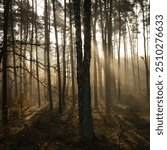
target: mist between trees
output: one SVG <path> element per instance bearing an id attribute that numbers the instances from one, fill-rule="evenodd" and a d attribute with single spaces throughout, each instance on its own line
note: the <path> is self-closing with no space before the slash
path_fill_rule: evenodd
<path id="1" fill-rule="evenodd" d="M 10 124 L 12 113 L 16 113 L 23 119 L 27 109 L 36 106 L 42 109 L 46 106 L 51 110 L 57 110 L 61 114 L 69 114 L 76 113 L 78 117 L 78 130 L 83 141 L 91 141 L 97 138 L 96 123 L 93 123 L 95 118 L 100 114 L 111 115 L 115 108 L 124 109 L 135 109 L 139 103 L 148 107 L 143 108 L 147 115 L 149 111 L 149 60 L 149 17 L 149 0 L 91 0 L 46 0 L 42 1 L 34 0 L 0 0 L 0 68 L 1 80 L 0 95 L 2 115 L 0 120 L 1 124 L 4 128 Z M 122 132 L 122 129 L 119 135 L 117 144 L 119 149 L 123 148 Z M 143 117 L 150 117 L 142 113 Z"/>

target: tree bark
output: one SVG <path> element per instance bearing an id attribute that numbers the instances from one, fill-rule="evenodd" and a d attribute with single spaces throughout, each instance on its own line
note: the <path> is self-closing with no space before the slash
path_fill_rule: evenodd
<path id="1" fill-rule="evenodd" d="M 32 9 L 31 13 L 33 13 L 31 15 L 32 21 L 31 36 L 31 41 L 30 56 L 30 61 L 31 59 L 30 64 L 30 71 L 32 75 L 33 71 L 33 66 L 32 62 L 33 58 L 33 47 L 34 33 L 34 0 L 32 0 Z M 30 80 L 30 98 L 32 98 L 32 88 L 33 84 L 32 80 L 32 76 L 31 75 L 29 76 Z"/>
<path id="2" fill-rule="evenodd" d="M 83 105 L 82 107 L 83 101 L 83 95 L 82 91 L 83 93 L 82 78 L 83 78 L 82 75 L 82 58 L 83 60 L 82 55 L 82 48 L 81 31 L 81 23 L 80 10 L 81 12 L 80 7 L 81 1 L 74 0 L 74 10 L 75 20 L 76 36 L 76 45 L 77 61 L 77 75 L 78 91 L 78 104 L 79 116 L 80 132 L 82 138 L 83 132 L 82 134 L 83 128 Z"/>
<path id="3" fill-rule="evenodd" d="M 38 93 L 37 91 L 38 95 L 38 104 L 39 108 L 41 105 L 41 101 L 40 90 L 39 75 L 39 66 L 38 68 L 39 65 L 38 60 L 39 62 L 38 57 L 38 47 L 36 44 L 36 69 L 37 83 L 37 89 Z M 38 39 L 37 40 L 38 35 L 37 22 L 37 18 L 35 17 L 36 22 L 35 23 L 35 39 L 37 45 Z M 35 0 L 35 11 L 37 15 L 37 0 Z"/>
<path id="4" fill-rule="evenodd" d="M 2 78 L 3 76 L 2 89 L 2 123 L 4 127 L 7 125 L 8 121 L 8 96 L 7 89 L 8 91 L 7 83 L 8 85 L 7 78 L 7 67 L 8 57 L 7 59 L 8 53 L 7 51 L 8 47 L 7 43 L 8 37 L 8 28 L 9 12 L 10 4 L 11 0 L 5 0 L 4 3 L 4 18 L 3 35 L 3 41 L 2 54 L 3 60 L 2 64 L 3 70 Z"/>
<path id="5" fill-rule="evenodd" d="M 21 56 L 23 51 L 22 50 L 22 43 L 21 43 L 23 40 L 23 14 L 22 12 L 21 14 L 20 18 L 21 16 L 20 21 L 21 25 L 20 26 L 20 42 L 21 40 L 20 45 L 20 54 Z M 22 69 L 21 67 L 19 71 L 20 75 L 20 96 L 22 93 L 22 85 L 23 81 L 22 74 Z M 23 11 L 23 0 L 21 0 L 21 12 Z M 20 62 L 20 66 L 22 66 L 22 57 L 19 58 Z"/>
<path id="6" fill-rule="evenodd" d="M 63 45 L 64 43 L 63 48 L 63 82 L 62 93 L 62 97 L 63 111 L 65 108 L 65 95 L 66 91 L 65 93 L 66 87 L 66 58 L 65 60 L 66 56 L 65 58 L 66 48 L 66 0 L 64 0 L 64 26 L 63 37 L 64 35 L 63 40 Z"/>
<path id="7" fill-rule="evenodd" d="M 119 1 L 119 41 L 118 54 L 118 100 L 120 100 L 121 92 L 121 88 L 120 85 L 121 87 L 120 82 L 120 57 L 121 43 L 121 15 L 120 8 L 121 10 L 120 5 L 120 0 Z"/>
<path id="8" fill-rule="evenodd" d="M 71 65 L 71 70 L 72 84 L 72 95 L 73 103 L 75 103 L 75 85 L 74 80 L 75 82 L 74 77 L 74 72 L 75 74 L 74 69 L 74 59 L 73 61 L 74 57 L 73 59 L 74 54 L 73 49 L 73 39 L 72 34 L 73 36 L 72 29 L 72 14 L 71 9 L 73 8 L 70 8 L 70 55 Z M 72 6 L 71 0 L 69 0 L 70 7 Z"/>
<path id="9" fill-rule="evenodd" d="M 92 141 L 94 137 L 93 122 L 92 117 L 91 100 L 91 96 L 90 79 L 90 69 L 91 51 L 91 0 L 85 0 L 84 3 L 84 16 L 83 20 L 84 26 L 84 52 L 83 69 L 83 139 L 86 141 Z"/>
<path id="10" fill-rule="evenodd" d="M 145 29 L 146 31 L 145 26 L 145 17 L 144 4 L 142 0 L 141 4 L 142 2 L 141 7 L 142 11 L 143 23 L 142 21 L 143 25 L 143 33 L 144 47 L 144 60 L 145 66 L 146 72 L 145 70 L 146 74 L 146 88 L 147 90 L 148 102 L 149 100 L 150 89 L 149 84 L 149 71 L 147 57 L 147 53 L 146 42 L 146 38 L 145 31 L 146 33 Z"/>
<path id="11" fill-rule="evenodd" d="M 59 56 L 60 58 L 59 53 L 58 39 L 57 30 L 57 20 L 56 15 L 55 2 L 56 1 L 52 0 L 53 10 L 54 23 L 55 35 L 56 43 L 56 47 L 57 61 L 57 66 L 58 80 L 58 84 L 59 94 L 58 92 L 59 100 L 59 113 L 62 113 L 62 101 L 61 86 L 61 81 L 60 66 L 60 62 L 59 58 L 60 60 Z"/>
<path id="12" fill-rule="evenodd" d="M 47 63 L 46 61 L 47 65 L 47 75 L 48 91 L 48 96 L 50 108 L 51 111 L 53 108 L 52 94 L 51 81 L 50 66 L 50 56 L 49 54 L 50 50 L 49 41 L 50 43 L 49 38 L 50 40 L 49 36 L 50 35 L 49 32 L 48 26 L 49 28 L 48 19 L 49 19 L 48 14 L 48 4 L 47 0 L 45 0 L 45 52 L 47 60 L 46 59 Z"/>
<path id="13" fill-rule="evenodd" d="M 75 17 L 76 37 L 76 41 L 77 61 L 77 75 L 78 87 L 79 107 L 79 112 L 80 130 L 81 136 L 84 141 L 88 141 L 90 142 L 93 140 L 94 136 L 93 126 L 92 117 L 91 103 L 90 80 L 90 69 L 91 49 L 91 16 L 91 0 L 85 0 L 84 3 L 84 16 L 83 20 L 84 26 L 84 59 L 81 57 L 83 56 L 82 51 L 81 29 L 80 10 L 80 1 L 74 0 L 74 11 Z"/>
<path id="14" fill-rule="evenodd" d="M 15 101 L 18 95 L 18 90 L 17 81 L 17 77 L 16 62 L 16 58 L 15 51 L 16 53 L 15 44 L 14 27 L 14 23 L 13 14 L 12 10 L 13 12 L 12 8 L 12 4 L 10 5 L 11 17 L 10 15 L 11 19 L 11 28 L 12 42 L 13 56 L 13 64 L 14 68 L 13 69 L 14 81 L 14 85 L 15 97 Z"/>
<path id="15" fill-rule="evenodd" d="M 97 57 L 97 52 L 98 50 L 96 38 L 96 30 L 97 16 L 97 0 L 95 0 L 95 4 L 94 13 L 95 15 L 93 25 L 93 41 L 94 49 L 93 54 L 94 58 L 93 56 L 94 59 L 93 64 L 94 64 L 93 71 L 94 75 L 93 73 L 94 77 L 93 75 L 94 81 L 94 86 L 93 84 L 94 88 L 94 107 L 97 111 L 99 110 L 98 105 L 98 101 L 97 86 L 97 59 L 96 61 Z"/>

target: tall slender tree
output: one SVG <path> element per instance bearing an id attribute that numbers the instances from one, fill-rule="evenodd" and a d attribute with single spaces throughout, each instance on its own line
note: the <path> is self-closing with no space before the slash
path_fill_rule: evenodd
<path id="1" fill-rule="evenodd" d="M 80 1 L 74 0 L 74 9 L 75 19 L 76 37 L 76 41 L 77 61 L 77 79 L 78 85 L 79 111 L 80 130 L 81 136 L 84 141 L 92 141 L 94 137 L 93 123 L 92 118 L 91 102 L 90 81 L 90 69 L 91 49 L 91 0 L 85 0 L 84 3 L 84 15 L 83 19 L 84 27 L 84 59 L 83 57 L 82 48 L 81 29 L 80 7 Z"/>
<path id="2" fill-rule="evenodd" d="M 66 58 L 65 60 L 66 56 L 65 53 L 66 55 L 66 0 L 64 0 L 64 24 L 63 39 L 63 80 L 62 95 L 62 101 L 64 109 L 65 107 L 65 92 L 66 88 L 65 90 L 66 86 Z"/>
<path id="3" fill-rule="evenodd" d="M 20 56 L 22 56 L 23 50 L 22 51 L 23 47 L 23 43 L 22 45 L 23 37 L 23 13 L 21 13 L 20 18 Z M 20 94 L 22 94 L 22 88 L 23 78 L 21 77 L 23 69 L 22 71 L 22 67 L 20 67 L 19 74 L 20 72 Z M 23 0 L 21 0 L 21 5 L 20 12 L 23 12 Z M 19 58 L 20 62 L 19 61 L 20 65 L 21 66 L 22 66 L 22 57 Z"/>
<path id="4" fill-rule="evenodd" d="M 84 3 L 84 16 L 83 20 L 84 26 L 84 52 L 83 69 L 83 137 L 85 140 L 92 141 L 94 137 L 93 122 L 92 117 L 91 100 L 91 95 L 90 78 L 90 71 L 91 53 L 91 0 L 85 0 Z"/>
<path id="5" fill-rule="evenodd" d="M 38 60 L 39 62 L 38 55 L 38 44 L 37 46 L 38 39 L 38 35 L 37 20 L 37 16 L 36 14 L 35 16 L 35 21 L 36 19 L 35 24 L 35 34 L 36 48 L 36 73 L 37 81 L 37 85 L 38 93 L 37 91 L 38 95 L 38 106 L 41 106 L 41 101 L 40 90 L 39 75 L 39 64 Z M 35 0 L 35 11 L 37 15 L 37 1 L 37 0 Z"/>
<path id="6" fill-rule="evenodd" d="M 33 47 L 34 33 L 34 21 L 35 23 L 34 18 L 34 0 L 32 0 L 32 6 L 31 17 L 32 21 L 31 28 L 31 43 L 30 58 L 30 78 L 29 76 L 30 80 L 30 98 L 32 98 L 32 85 L 33 87 L 32 75 L 31 75 L 33 72 L 33 61 L 32 63 L 33 57 Z"/>
<path id="7" fill-rule="evenodd" d="M 94 47 L 93 56 L 94 56 L 93 58 L 94 62 L 93 60 L 94 67 L 93 68 L 94 81 L 93 85 L 94 83 L 93 88 L 94 86 L 94 106 L 97 111 L 98 109 L 98 100 L 97 85 L 97 52 L 98 50 L 96 36 L 96 32 L 97 16 L 97 2 L 99 1 L 95 0 L 94 13 L 94 21 L 91 22 L 93 22 L 92 24 L 93 30 L 92 28 L 93 32 L 93 47 L 94 45 L 93 49 Z"/>
<path id="8" fill-rule="evenodd" d="M 58 91 L 59 103 L 59 111 L 61 114 L 63 110 L 61 109 L 63 109 L 62 106 L 62 96 L 61 91 L 62 93 L 61 88 L 62 90 L 61 84 L 62 86 L 61 80 L 60 65 L 60 57 L 59 50 L 58 39 L 57 24 L 56 10 L 55 6 L 55 2 L 56 1 L 52 0 L 53 10 L 53 15 L 54 21 L 53 19 L 54 25 L 55 35 L 56 43 L 56 47 L 57 61 L 57 67 L 58 81 L 58 89 L 59 93 Z"/>
<path id="9" fill-rule="evenodd" d="M 2 51 L 3 63 L 2 61 L 3 72 L 2 79 L 3 77 L 2 88 L 2 122 L 3 126 L 6 126 L 8 122 L 8 92 L 7 94 L 8 89 L 7 84 L 8 84 L 7 77 L 8 76 L 7 72 L 8 54 L 8 44 L 7 46 L 8 42 L 8 37 L 9 21 L 9 12 L 11 0 L 5 0 L 4 2 L 3 0 L 4 6 L 4 11 L 3 16 L 4 14 L 3 18 L 4 22 L 3 29 L 3 44 Z"/>
<path id="10" fill-rule="evenodd" d="M 150 90 L 149 83 L 149 71 L 148 62 L 147 51 L 146 44 L 147 46 L 146 39 L 146 28 L 145 17 L 145 13 L 144 0 L 142 0 L 141 3 L 142 16 L 143 22 L 142 20 L 143 28 L 143 34 L 144 48 L 144 60 L 145 66 L 146 72 L 145 70 L 146 74 L 146 85 L 147 91 L 148 101 L 149 99 L 149 94 Z"/>
<path id="11" fill-rule="evenodd" d="M 72 23 L 72 4 L 71 0 L 69 0 L 70 8 L 70 54 L 71 66 L 71 70 L 72 84 L 72 93 L 73 103 L 74 105 L 75 95 L 75 89 L 74 76 L 74 72 L 75 74 L 74 69 L 74 59 L 73 61 L 74 57 L 73 58 L 74 54 L 73 49 L 74 51 L 73 46 L 73 37 L 72 26 L 73 28 Z"/>
<path id="12" fill-rule="evenodd" d="M 121 7 L 120 2 L 121 4 L 120 0 L 119 1 L 119 6 L 118 10 L 119 20 L 119 40 L 118 55 L 118 100 L 120 100 L 121 92 L 121 84 L 120 81 L 121 83 L 120 74 L 120 57 L 121 43 Z"/>
<path id="13" fill-rule="evenodd" d="M 16 63 L 16 57 L 15 52 L 16 54 L 16 50 L 15 45 L 16 47 L 15 43 L 14 28 L 14 18 L 13 14 L 12 3 L 10 6 L 10 10 L 11 24 L 11 29 L 12 43 L 13 57 L 13 65 L 14 67 L 13 68 L 14 82 L 15 96 L 15 100 L 17 98 L 18 94 L 17 76 Z"/>
<path id="14" fill-rule="evenodd" d="M 50 65 L 50 40 L 48 39 L 50 39 L 49 35 L 50 37 L 49 32 L 49 25 L 48 20 L 49 22 L 48 11 L 48 0 L 43 1 L 46 3 L 44 3 L 45 7 L 45 53 L 46 57 L 47 69 L 47 77 L 48 89 L 48 93 L 47 91 L 50 107 L 51 111 L 53 108 L 52 93 L 51 80 Z"/>

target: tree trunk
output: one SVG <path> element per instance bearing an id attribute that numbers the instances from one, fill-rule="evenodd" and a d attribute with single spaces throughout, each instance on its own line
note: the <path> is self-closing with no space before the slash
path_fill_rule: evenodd
<path id="1" fill-rule="evenodd" d="M 27 43 L 28 36 L 29 30 L 29 21 L 28 14 L 24 14 L 27 16 L 25 16 L 26 20 L 26 25 L 24 27 L 24 42 Z M 24 90 L 25 97 L 26 97 L 28 89 L 27 88 L 27 82 L 28 84 L 26 71 L 27 70 L 23 69 L 23 76 Z M 25 44 L 24 46 L 23 55 L 22 53 L 23 57 L 26 57 L 27 44 Z M 26 11 L 30 11 L 29 10 L 28 0 L 26 0 Z M 26 61 L 27 60 L 23 59 L 23 68 L 26 68 Z"/>
<path id="2" fill-rule="evenodd" d="M 93 69 L 94 77 L 93 75 L 94 81 L 94 86 L 93 84 L 94 88 L 94 107 L 97 111 L 99 110 L 98 106 L 98 102 L 97 87 L 97 59 L 96 61 L 97 57 L 97 52 L 98 50 L 96 38 L 96 29 L 97 17 L 96 13 L 97 15 L 97 0 L 95 0 L 95 8 L 94 10 L 95 16 L 93 24 L 93 41 L 94 49 L 93 53 L 94 57 L 93 56 L 94 60 L 94 63 L 93 61 L 94 65 Z"/>
<path id="3" fill-rule="evenodd" d="M 7 64 L 8 60 L 7 57 L 8 53 L 7 51 L 8 45 L 7 47 L 8 33 L 8 26 L 9 14 L 10 2 L 12 1 L 8 0 L 5 0 L 4 3 L 4 16 L 3 20 L 4 18 L 3 34 L 3 41 L 2 54 L 3 60 L 2 64 L 3 70 L 2 78 L 3 76 L 2 89 L 2 122 L 3 126 L 6 126 L 8 122 L 8 96 L 7 89 L 8 91 L 7 84 Z"/>
<path id="4" fill-rule="evenodd" d="M 120 85 L 121 87 L 120 82 L 120 57 L 121 43 L 121 18 L 120 5 L 120 0 L 119 1 L 119 41 L 118 54 L 118 100 L 120 100 L 121 92 L 121 88 Z"/>
<path id="5" fill-rule="evenodd" d="M 100 24 L 101 28 L 102 40 L 102 45 L 104 57 L 104 58 L 106 62 L 106 56 L 105 53 L 106 55 L 106 50 L 105 46 L 106 46 L 105 30 L 102 28 L 104 28 L 103 17 L 102 6 L 102 2 L 103 1 L 99 0 L 100 10 Z M 101 93 L 102 97 L 102 100 L 107 97 L 106 95 L 106 91 L 104 90 L 103 92 L 101 89 L 103 89 L 102 78 L 102 72 L 103 74 L 102 70 L 103 72 L 102 68 L 103 64 L 101 63 L 99 67 L 99 73 L 100 71 L 99 76 L 99 83 L 101 88 L 100 88 Z M 106 70 L 104 65 L 104 79 L 106 82 L 105 78 L 105 72 Z M 105 81 L 104 84 L 104 89 L 106 89 L 105 86 L 106 88 L 106 83 Z M 106 64 L 105 62 L 104 64 Z"/>
<path id="6" fill-rule="evenodd" d="M 50 106 L 50 110 L 54 109 L 53 108 L 52 94 L 51 81 L 50 66 L 50 58 L 49 51 L 50 53 L 50 48 L 49 41 L 50 43 L 49 39 L 50 41 L 49 34 L 50 36 L 49 31 L 48 26 L 49 28 L 48 19 L 49 19 L 48 14 L 48 4 L 47 0 L 45 0 L 45 51 L 47 58 L 46 56 L 47 60 L 46 59 L 47 63 L 46 61 L 47 65 L 47 75 L 48 91 L 48 97 Z"/>
<path id="7" fill-rule="evenodd" d="M 59 100 L 59 113 L 62 113 L 62 98 L 61 94 L 62 96 L 61 91 L 61 78 L 60 69 L 59 50 L 58 42 L 57 27 L 57 20 L 56 15 L 55 2 L 56 1 L 52 0 L 53 10 L 54 23 L 55 35 L 56 43 L 56 47 L 57 61 L 57 66 L 58 80 L 58 84 L 59 94 L 58 92 Z"/>
<path id="8" fill-rule="evenodd" d="M 144 5 L 142 0 L 141 10 L 142 9 L 143 24 L 143 33 L 144 47 L 144 60 L 145 66 L 146 72 L 145 70 L 146 74 L 146 86 L 147 92 L 148 100 L 149 102 L 149 95 L 150 91 L 149 82 L 149 71 L 147 57 L 146 41 L 146 37 L 145 32 L 146 28 L 145 30 L 145 18 Z"/>
<path id="9" fill-rule="evenodd" d="M 32 90 L 33 82 L 32 81 L 33 67 L 32 63 L 33 59 L 33 47 L 34 33 L 34 0 L 32 0 L 32 13 L 31 11 L 32 15 L 31 13 L 32 20 L 32 24 L 31 37 L 31 42 L 30 57 L 30 77 L 29 75 L 30 81 L 30 98 L 32 98 Z"/>
<path id="10" fill-rule="evenodd" d="M 39 62 L 38 57 L 38 48 L 37 44 L 38 40 L 37 38 L 38 36 L 37 21 L 35 23 L 35 33 L 36 47 L 36 70 L 37 84 L 37 89 L 38 93 L 37 91 L 38 95 L 38 105 L 40 108 L 41 104 L 40 90 L 39 75 L 39 69 L 38 64 L 39 66 L 38 60 Z M 37 0 L 35 0 L 35 11 L 37 14 Z M 37 18 L 34 19 L 37 20 Z"/>
<path id="11" fill-rule="evenodd" d="M 11 17 L 10 15 L 11 19 L 11 28 L 12 42 L 13 57 L 13 64 L 14 68 L 13 69 L 14 81 L 14 85 L 15 97 L 15 101 L 18 95 L 18 90 L 17 81 L 17 77 L 16 62 L 16 58 L 15 51 L 16 53 L 15 44 L 14 27 L 14 23 L 13 16 L 12 8 L 12 4 L 10 5 Z"/>
<path id="12" fill-rule="evenodd" d="M 81 31 L 81 25 L 80 8 L 80 0 L 79 1 L 75 0 L 74 1 L 74 10 L 75 20 L 76 36 L 76 45 L 77 61 L 77 75 L 78 91 L 78 98 L 79 102 L 78 100 L 79 117 L 80 131 L 81 137 L 83 136 L 83 132 L 82 134 L 83 128 L 83 105 L 82 107 L 83 101 L 83 95 L 82 91 L 83 93 L 82 80 L 82 71 L 83 73 L 82 66 L 82 48 Z"/>
<path id="13" fill-rule="evenodd" d="M 104 52 L 104 72 L 105 88 L 105 105 L 107 110 L 110 110 L 111 102 L 111 96 L 110 98 L 111 94 L 110 96 L 111 91 L 109 82 L 107 81 L 110 81 L 110 69 L 109 58 L 109 54 L 107 46 L 107 37 L 108 31 L 107 33 L 109 26 L 108 28 L 109 24 L 108 26 L 109 23 L 108 18 L 107 3 L 107 0 L 104 1 L 105 18 L 106 22 L 105 23 L 104 40 L 103 50 Z M 102 27 L 103 29 L 103 26 Z"/>
<path id="14" fill-rule="evenodd" d="M 137 29 L 136 34 L 136 46 L 137 60 L 137 73 L 138 81 L 138 85 L 139 93 L 141 93 L 141 87 L 140 78 L 140 74 L 139 61 L 139 55 L 138 42 L 138 19 L 137 15 L 136 16 L 136 31 Z M 137 14 L 137 8 L 138 9 L 136 4 L 136 14 Z"/>
<path id="15" fill-rule="evenodd" d="M 84 61 L 82 58 L 82 49 L 81 30 L 80 10 L 80 1 L 74 0 L 74 10 L 75 18 L 76 36 L 76 40 L 77 60 L 77 75 L 78 87 L 79 107 L 79 112 L 80 130 L 81 136 L 84 141 L 88 141 L 90 142 L 93 140 L 94 136 L 93 126 L 92 117 L 91 105 L 90 78 L 90 68 L 91 48 L 91 25 L 90 21 L 91 17 L 90 18 L 91 12 L 91 0 L 85 0 L 84 3 L 84 16 L 83 20 L 84 26 Z"/>
<path id="16" fill-rule="evenodd" d="M 65 109 L 65 95 L 66 91 L 65 93 L 66 87 L 66 62 L 65 58 L 66 48 L 66 0 L 64 0 L 64 26 L 63 37 L 64 35 L 63 40 L 64 40 L 63 43 L 64 44 L 63 47 L 63 80 L 62 95 L 62 99 L 63 109 Z"/>
<path id="17" fill-rule="evenodd" d="M 123 31 L 123 36 L 124 50 L 124 74 L 125 72 L 124 81 L 124 88 L 127 89 L 128 87 L 128 81 L 129 79 L 127 73 L 128 73 L 127 60 L 128 60 L 127 47 L 126 35 L 126 31 Z"/>
<path id="18" fill-rule="evenodd" d="M 21 13 L 21 17 L 20 20 L 21 18 L 20 23 L 21 23 L 20 28 L 21 28 L 20 31 L 20 54 L 21 56 L 22 54 L 22 48 L 23 34 L 23 14 Z M 20 67 L 20 94 L 22 94 L 22 84 L 23 80 L 22 75 L 22 68 L 23 67 Z M 23 1 L 21 0 L 21 11 L 22 13 L 23 9 Z M 20 66 L 23 66 L 21 65 L 23 64 L 22 61 L 22 57 L 20 56 Z"/>
<path id="19" fill-rule="evenodd" d="M 83 139 L 86 141 L 92 141 L 94 137 L 93 123 L 92 118 L 91 100 L 90 77 L 90 69 L 91 51 L 91 0 L 85 0 L 84 3 L 84 16 L 83 20 L 84 26 L 84 52 L 83 69 L 83 106 Z"/>
<path id="20" fill-rule="evenodd" d="M 137 87 L 135 86 L 136 82 L 135 72 L 134 61 L 133 50 L 134 52 L 133 47 L 133 45 L 131 35 L 129 24 L 129 18 L 127 21 L 127 25 L 129 36 L 130 41 L 131 55 L 132 68 L 133 78 L 134 87 Z"/>
<path id="21" fill-rule="evenodd" d="M 70 50 L 71 48 L 70 53 L 71 66 L 71 70 L 72 84 L 72 95 L 73 103 L 75 103 L 75 89 L 74 76 L 74 72 L 75 74 L 74 69 L 74 62 L 73 58 L 74 60 L 73 55 L 74 55 L 73 48 L 73 39 L 72 34 L 73 36 L 72 29 L 72 12 L 71 11 L 72 7 L 70 10 Z M 69 0 L 70 6 L 71 8 L 72 5 L 71 0 Z"/>

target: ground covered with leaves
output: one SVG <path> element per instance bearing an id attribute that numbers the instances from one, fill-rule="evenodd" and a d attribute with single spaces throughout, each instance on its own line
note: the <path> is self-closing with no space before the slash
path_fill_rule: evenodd
<path id="1" fill-rule="evenodd" d="M 55 107 L 53 111 L 50 111 L 48 107 L 42 107 L 40 108 L 36 107 L 26 110 L 26 113 L 21 117 L 15 116 L 10 120 L 9 125 L 6 129 L 0 129 L 0 149 L 5 150 L 70 150 L 148 150 L 149 148 L 150 131 L 149 114 L 149 106 L 143 106 L 143 103 L 134 103 L 130 104 L 125 101 L 118 104 L 113 105 L 110 112 L 102 108 L 97 111 L 93 111 L 94 124 L 94 128 L 96 136 L 95 140 L 91 143 L 85 143 L 81 142 L 79 134 L 78 118 L 77 109 L 72 108 L 60 115 Z"/>

